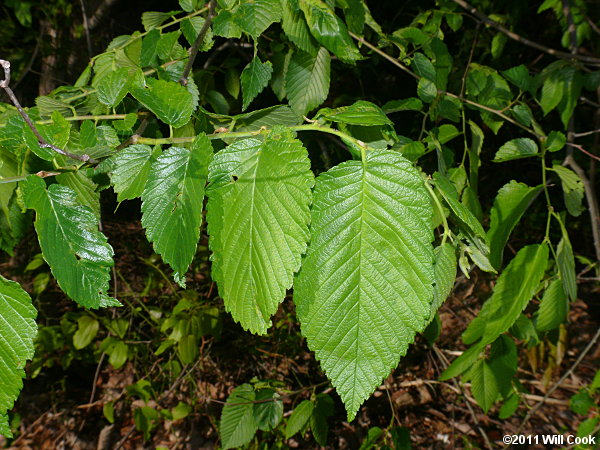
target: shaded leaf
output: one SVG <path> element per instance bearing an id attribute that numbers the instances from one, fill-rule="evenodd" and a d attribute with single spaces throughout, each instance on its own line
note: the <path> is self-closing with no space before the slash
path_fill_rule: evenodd
<path id="1" fill-rule="evenodd" d="M 538 148 L 536 142 L 529 138 L 517 138 L 503 144 L 497 152 L 493 160 L 495 162 L 501 162 L 533 156 L 538 153 Z"/>
<path id="2" fill-rule="evenodd" d="M 259 58 L 256 55 L 251 62 L 243 69 L 241 76 L 241 85 L 243 97 L 243 103 L 242 110 L 245 110 L 258 94 L 267 86 L 272 74 L 273 68 L 270 60 L 265 63 L 261 62 Z"/>
<path id="3" fill-rule="evenodd" d="M 330 57 L 329 52 L 322 46 L 314 57 L 308 53 L 301 51 L 294 52 L 289 62 L 286 75 L 285 86 L 290 105 L 297 114 L 303 115 L 317 107 L 326 99 L 329 92 L 330 80 Z"/>
<path id="4" fill-rule="evenodd" d="M 555 279 L 544 292 L 537 314 L 535 325 L 538 331 L 543 332 L 553 330 L 566 320 L 568 309 L 568 301 L 563 287 L 563 283 L 561 279 Z"/>
<path id="5" fill-rule="evenodd" d="M 252 440 L 257 430 L 257 426 L 254 417 L 254 404 L 252 403 L 256 398 L 254 388 L 248 384 L 242 384 L 234 389 L 228 398 L 225 405 L 222 410 L 219 431 L 222 448 L 226 449 L 243 446 Z"/>

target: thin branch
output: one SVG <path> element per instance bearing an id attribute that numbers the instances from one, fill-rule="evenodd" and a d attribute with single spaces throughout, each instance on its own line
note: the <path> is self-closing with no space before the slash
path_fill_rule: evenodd
<path id="1" fill-rule="evenodd" d="M 595 129 L 597 130 L 593 130 L 585 132 L 577 133 L 573 133 L 573 137 L 576 138 L 584 137 L 598 133 L 600 133 L 600 129 Z"/>
<path id="2" fill-rule="evenodd" d="M 86 37 L 86 42 L 87 44 L 89 57 L 92 58 L 93 54 L 92 44 L 91 41 L 89 29 L 88 18 L 86 11 L 85 4 L 85 0 L 80 0 L 80 2 L 82 13 L 83 25 Z"/>
<path id="3" fill-rule="evenodd" d="M 600 337 L 600 327 L 595 335 L 573 364 L 553 386 L 548 391 L 540 401 L 535 406 L 530 409 L 517 430 L 514 434 L 520 434 L 530 419 L 545 403 L 550 397 L 555 390 L 559 388 L 566 378 L 570 376 L 583 359 L 595 345 Z M 508 445 L 503 448 L 508 449 Z"/>
<path id="4" fill-rule="evenodd" d="M 188 77 L 200 47 L 204 40 L 215 15 L 215 6 L 216 0 L 210 0 L 208 9 L 209 8 L 207 16 L 193 45 L 190 51 L 190 56 L 188 61 L 183 72 L 179 81 L 180 85 L 186 86 L 187 84 Z"/>
<path id="5" fill-rule="evenodd" d="M 464 0 L 451 0 L 475 16 L 480 20 L 506 35 L 508 37 L 516 41 L 556 57 L 570 60 L 575 59 L 588 64 L 600 65 L 600 58 L 593 57 L 577 54 L 569 53 L 547 47 L 523 37 L 509 30 L 499 23 L 491 19 Z"/>
<path id="6" fill-rule="evenodd" d="M 68 157 L 77 160 L 90 163 L 95 163 L 99 162 L 91 158 L 87 154 L 81 155 L 74 154 L 62 149 L 47 142 L 41 135 L 26 112 L 23 109 L 11 88 L 9 87 L 10 79 L 10 62 L 5 60 L 0 59 L 0 64 L 4 71 L 4 80 L 0 80 L 0 88 L 4 89 L 11 101 L 34 134 L 38 140 L 39 146 L 43 148 L 49 148 L 57 153 Z"/>
<path id="7" fill-rule="evenodd" d="M 584 149 L 581 145 L 575 144 L 571 142 L 567 142 L 566 145 L 572 148 L 574 148 L 580 151 L 588 156 L 593 159 L 600 161 L 600 157 L 599 157 Z"/>
<path id="8" fill-rule="evenodd" d="M 596 196 L 595 190 L 586 176 L 584 171 L 575 160 L 572 155 L 568 155 L 563 163 L 564 165 L 568 165 L 579 176 L 582 181 L 587 202 L 590 216 L 592 230 L 593 242 L 596 256 L 596 260 L 600 262 L 600 213 Z"/>

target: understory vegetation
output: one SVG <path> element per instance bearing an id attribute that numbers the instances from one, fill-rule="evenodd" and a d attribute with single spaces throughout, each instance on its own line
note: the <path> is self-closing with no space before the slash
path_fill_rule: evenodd
<path id="1" fill-rule="evenodd" d="M 600 13 L 586 0 L 378 2 L 361 0 L 183 0 L 166 2 L 32 0 L 4 2 L 1 24 L 0 187 L 0 444 L 16 447 L 125 448 L 507 448 L 512 444 L 542 445 L 541 436 L 565 435 L 576 448 L 593 448 L 600 432 L 600 306 L 600 215 L 596 188 L 600 145 Z"/>

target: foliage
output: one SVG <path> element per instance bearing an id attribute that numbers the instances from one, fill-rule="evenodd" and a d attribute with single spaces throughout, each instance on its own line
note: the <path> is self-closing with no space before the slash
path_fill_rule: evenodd
<path id="1" fill-rule="evenodd" d="M 108 294 L 114 251 L 99 226 L 101 190 L 113 189 L 119 202 L 141 198 L 141 220 L 148 241 L 173 272 L 171 277 L 182 289 L 197 254 L 206 195 L 206 218 L 213 278 L 226 311 L 248 332 L 268 334 L 275 313 L 291 288 L 302 335 L 342 400 L 349 421 L 405 354 L 417 334 L 424 331 L 452 289 L 458 266 L 467 278 L 474 267 L 498 278 L 492 293 L 462 336 L 467 350 L 442 373 L 442 380 L 458 376 L 471 383 L 472 394 L 486 414 L 500 398 L 506 417 L 519 405 L 516 338 L 522 338 L 526 312 L 534 312 L 533 331 L 537 339 L 561 327 L 578 292 L 574 253 L 567 225 L 583 214 L 586 181 L 573 163 L 573 118 L 582 92 L 600 87 L 600 78 L 576 57 L 555 59 L 536 74 L 523 65 L 499 69 L 473 61 L 456 61 L 448 47 L 466 29 L 456 3 L 439 1 L 436 8 L 422 11 L 407 26 L 385 33 L 362 0 L 263 0 L 217 1 L 204 8 L 195 1 L 180 0 L 181 11 L 147 12 L 141 17 L 145 31 L 116 37 L 104 52 L 94 57 L 73 86 L 59 88 L 26 110 L 37 130 L 31 130 L 14 106 L 0 106 L 0 248 L 9 254 L 25 235 L 32 215 L 43 258 L 60 288 L 79 305 L 90 310 L 122 305 Z M 0 278 L 0 298 L 12 307 L 0 308 L 0 360 L 10 379 L 0 385 L 0 433 L 11 436 L 6 415 L 19 393 L 25 360 L 32 358 L 35 310 L 28 295 L 14 282 Z M 284 419 L 280 387 L 256 380 L 236 386 L 224 405 L 219 425 L 223 448 L 246 445 L 260 432 L 274 432 Z M 364 59 L 369 64 L 391 63 L 414 78 L 411 95 L 380 105 L 352 95 L 339 95 L 320 109 L 334 90 L 332 70 L 358 70 Z M 201 336 L 219 333 L 218 315 L 182 291 L 180 302 L 156 325 L 166 337 L 155 354 L 174 350 L 183 365 L 196 361 Z M 125 338 L 127 321 L 100 322 L 91 310 L 71 322 L 70 336 L 75 349 L 86 349 L 100 333 L 107 333 L 99 347 L 116 369 L 123 366 L 132 355 Z M 310 429 L 317 443 L 325 446 L 334 403 L 330 396 L 316 393 L 298 404 L 285 423 L 285 439 Z M 145 402 L 134 414 L 135 425 L 148 438 L 161 417 L 184 418 L 191 411 L 187 403 L 159 411 L 151 406 L 152 388 L 140 380 L 128 390 Z M 545 227 L 506 261 L 504 248 L 533 204 L 546 211 Z M 233 59 L 189 73 L 195 49 L 207 54 L 207 65 L 220 56 L 214 44 L 228 38 L 233 45 L 249 43 L 253 51 L 243 62 Z M 492 185 L 498 193 L 485 198 L 479 172 L 490 167 L 534 167 L 540 175 L 517 181 L 512 176 Z M 345 160 L 322 164 L 311 145 L 316 134 L 324 147 L 332 138 L 348 150 Z M 399 136 L 392 114 L 411 110 L 420 126 Z M 570 402 L 575 413 L 586 414 L 597 389 L 595 384 Z M 507 42 L 497 34 L 489 43 L 493 59 L 500 58 Z M 370 429 L 364 448 L 389 438 L 380 428 Z M 393 443 L 406 441 L 405 429 L 389 430 Z M 549 1 L 562 23 L 566 19 L 558 1 Z M 586 39 L 585 22 L 578 22 L 577 36 Z M 269 101 L 269 87 L 281 103 Z M 115 414 L 109 405 L 104 412 L 108 420 Z M 551 186 L 560 183 L 562 199 Z M 27 10 L 16 10 L 26 22 Z M 265 107 L 246 112 L 253 104 Z"/>

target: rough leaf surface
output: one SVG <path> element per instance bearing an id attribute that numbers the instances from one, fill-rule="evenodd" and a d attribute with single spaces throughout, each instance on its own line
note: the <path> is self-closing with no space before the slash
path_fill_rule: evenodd
<path id="1" fill-rule="evenodd" d="M 119 303 L 106 295 L 111 275 L 110 270 L 113 264 L 113 251 L 106 238 L 98 229 L 98 221 L 93 212 L 78 201 L 76 192 L 66 186 L 54 184 L 47 189 L 44 180 L 36 176 L 30 176 L 22 184 L 24 200 L 27 207 L 36 211 L 35 226 L 43 256 L 62 290 L 71 298 L 84 307 L 95 308 Z"/>
<path id="2" fill-rule="evenodd" d="M 227 310 L 244 328 L 263 335 L 271 324 L 270 316 L 275 313 L 288 288 L 292 285 L 293 275 L 300 267 L 301 255 L 305 252 L 309 235 L 308 228 L 310 217 L 311 188 L 314 183 L 307 152 L 300 142 L 290 137 L 271 134 L 264 142 L 253 139 L 240 140 L 216 154 L 210 168 L 208 195 L 208 228 L 213 261 L 212 272 Z"/>
<path id="3" fill-rule="evenodd" d="M 185 286 L 185 274 L 194 256 L 199 238 L 205 185 L 208 171 L 208 164 L 212 155 L 212 146 L 206 135 L 200 134 L 195 139 L 190 150 L 178 147 L 172 147 L 162 153 L 151 166 L 150 174 L 142 195 L 142 223 L 149 241 L 153 243 L 155 251 L 160 254 L 164 261 L 173 268 L 175 280 L 181 285 Z"/>
<path id="4" fill-rule="evenodd" d="M 37 312 L 29 295 L 15 282 L 6 279 L 0 275 L 0 337 L 0 391 L 0 436 L 13 437 L 8 422 L 7 411 L 12 408 L 14 402 L 22 388 L 22 379 L 25 375 L 24 369 L 27 360 L 32 358 L 34 354 L 34 346 L 33 341 L 37 333 L 37 326 L 35 321 Z"/>
<path id="5" fill-rule="evenodd" d="M 303 115 L 317 107 L 326 99 L 329 92 L 330 78 L 330 57 L 329 52 L 322 46 L 315 56 L 300 50 L 294 53 L 291 58 L 287 69 L 285 87 L 290 105 L 297 114 Z"/>
<path id="6" fill-rule="evenodd" d="M 363 402 L 398 363 L 417 332 L 422 331 L 430 316 L 434 278 L 431 222 L 432 208 L 423 180 L 410 162 L 395 152 L 373 150 L 368 153 L 365 161 L 347 161 L 319 176 L 314 193 L 311 228 L 311 244 L 296 282 L 294 297 L 303 334 L 346 406 L 350 421 Z"/>

